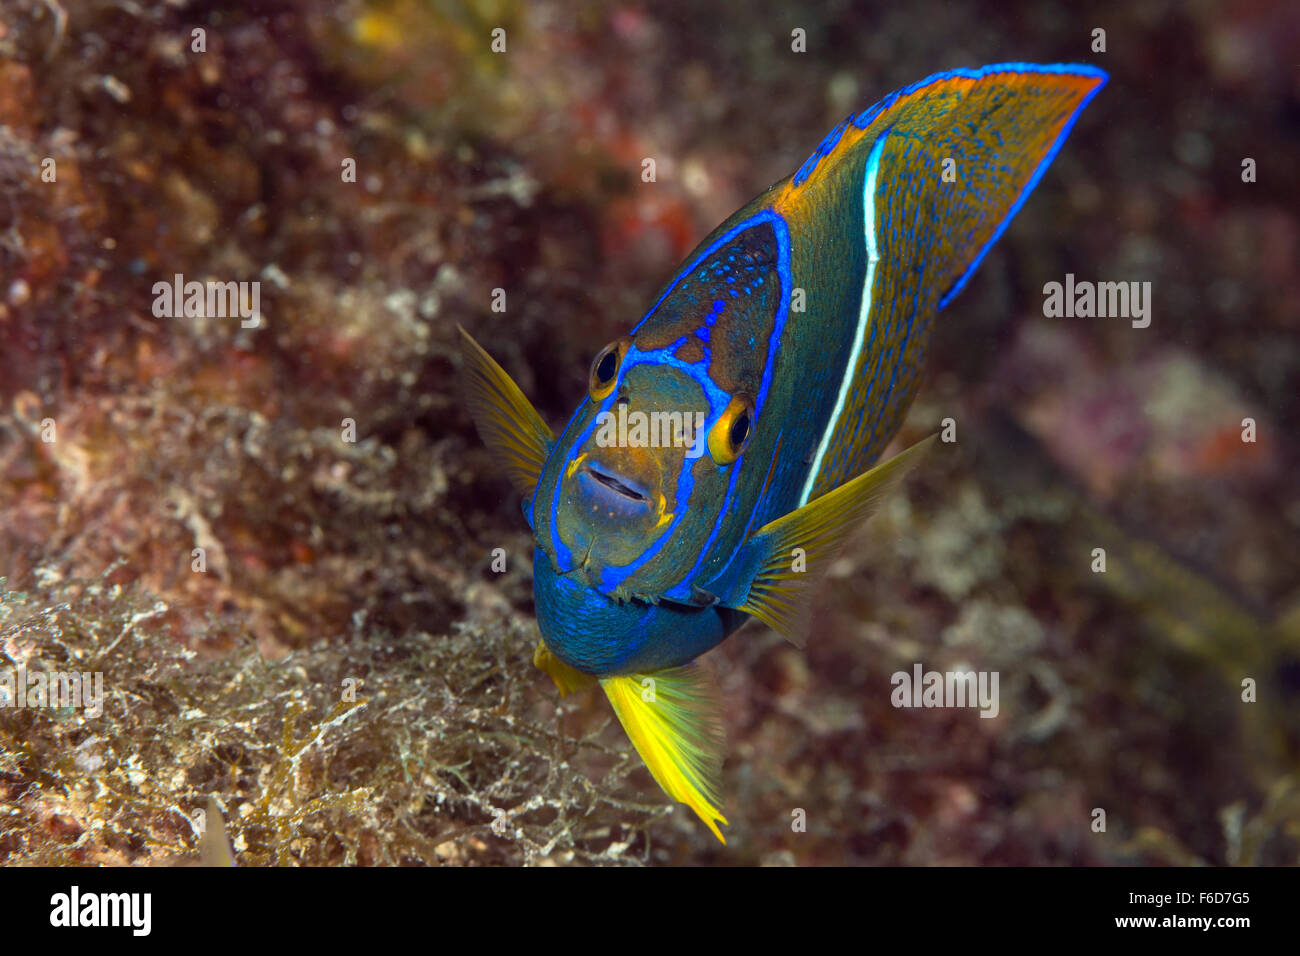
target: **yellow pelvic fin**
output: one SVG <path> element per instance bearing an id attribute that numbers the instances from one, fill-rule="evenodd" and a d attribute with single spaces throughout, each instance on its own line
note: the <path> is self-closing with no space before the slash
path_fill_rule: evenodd
<path id="1" fill-rule="evenodd" d="M 669 796 L 691 808 L 722 843 L 726 842 L 717 824 L 728 825 L 722 813 L 721 774 L 725 743 L 720 691 L 710 675 L 701 665 L 694 663 L 647 674 L 606 678 L 600 682 L 628 736 L 658 784 Z"/>
<path id="2" fill-rule="evenodd" d="M 861 522 L 871 514 L 918 461 L 934 439 L 932 435 L 894 457 L 758 530 L 744 546 L 760 548 L 759 566 L 745 600 L 737 608 L 756 617 L 797 645 L 802 646 L 811 600 L 837 554 Z"/>
<path id="3" fill-rule="evenodd" d="M 534 652 L 533 661 L 535 666 L 550 676 L 554 682 L 562 699 L 573 693 L 590 688 L 597 682 L 597 678 L 579 671 L 560 660 L 551 653 L 543 641 L 539 640 Z"/>
<path id="4" fill-rule="evenodd" d="M 222 809 L 213 795 L 209 795 L 204 820 L 204 831 L 199 844 L 199 855 L 200 865 L 214 867 L 235 867 L 236 863 L 231 843 L 226 831 Z"/>
<path id="5" fill-rule="evenodd" d="M 482 439 L 499 467 L 505 472 L 519 491 L 527 497 L 532 496 L 555 438 L 553 433 L 507 373 L 463 328 L 457 325 L 462 338 L 463 370 L 463 388 L 468 410 Z"/>

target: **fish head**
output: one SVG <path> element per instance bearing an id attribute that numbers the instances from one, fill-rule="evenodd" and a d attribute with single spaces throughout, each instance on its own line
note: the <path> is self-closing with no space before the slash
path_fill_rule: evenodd
<path id="1" fill-rule="evenodd" d="M 691 568 L 726 505 L 734 469 L 753 437 L 754 402 L 746 392 L 725 393 L 698 363 L 686 362 L 659 348 L 643 349 L 635 336 L 623 336 L 598 353 L 590 368 L 588 398 L 570 421 L 542 475 L 532 503 L 534 525 L 543 549 L 559 573 L 576 573 L 585 584 L 611 597 L 661 597 L 662 586 L 636 580 L 637 571 L 653 562 L 656 567 Z"/>

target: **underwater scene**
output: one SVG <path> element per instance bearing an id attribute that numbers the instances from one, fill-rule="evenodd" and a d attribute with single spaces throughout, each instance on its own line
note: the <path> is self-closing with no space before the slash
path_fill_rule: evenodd
<path id="1" fill-rule="evenodd" d="M 1286 0 L 1092 3 L 467 0 L 0 0 L 0 866 L 1296 866 L 1300 853 L 1300 18 Z"/>

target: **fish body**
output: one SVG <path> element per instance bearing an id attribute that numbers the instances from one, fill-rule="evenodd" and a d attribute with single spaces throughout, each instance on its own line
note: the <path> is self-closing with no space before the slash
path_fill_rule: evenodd
<path id="1" fill-rule="evenodd" d="M 749 202 L 701 242 L 628 334 L 607 345 L 591 364 L 588 396 L 557 439 L 501 368 L 466 335 L 467 396 L 470 412 L 501 467 L 519 486 L 536 543 L 534 585 L 541 640 L 537 660 L 564 692 L 599 680 L 638 750 L 665 791 L 691 806 L 720 838 L 721 722 L 718 696 L 694 661 L 753 615 L 798 643 L 816 586 L 851 531 L 915 463 L 925 443 L 877 465 L 879 455 L 897 431 L 919 385 L 932 320 L 960 290 L 1036 184 L 1083 108 L 1105 82 L 1105 73 L 1091 66 L 1004 64 L 931 76 L 844 120 L 794 173 Z"/>

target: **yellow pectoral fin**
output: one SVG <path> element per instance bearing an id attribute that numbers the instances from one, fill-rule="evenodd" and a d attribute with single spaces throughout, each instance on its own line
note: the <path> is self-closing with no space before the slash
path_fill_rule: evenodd
<path id="1" fill-rule="evenodd" d="M 725 743 L 720 692 L 707 671 L 697 663 L 647 674 L 607 678 L 600 682 L 628 736 L 658 784 L 669 796 L 691 808 L 722 843 L 726 842 L 717 824 L 728 825 L 722 813 L 721 774 Z"/>
<path id="2" fill-rule="evenodd" d="M 533 661 L 535 666 L 550 676 L 554 682 L 562 699 L 573 693 L 590 688 L 597 682 L 596 678 L 579 671 L 560 660 L 551 653 L 543 641 L 539 640 L 535 649 Z"/>
<path id="3" fill-rule="evenodd" d="M 549 452 L 555 441 L 553 433 L 507 373 L 464 329 L 458 326 L 463 342 L 463 389 L 468 410 L 482 439 L 499 466 L 523 495 L 532 497 Z"/>
<path id="4" fill-rule="evenodd" d="M 756 617 L 799 646 L 813 594 L 847 539 L 912 468 L 933 441 L 934 435 L 792 512 L 761 527 L 744 545 L 760 549 L 759 567 L 744 601 L 737 608 Z"/>

